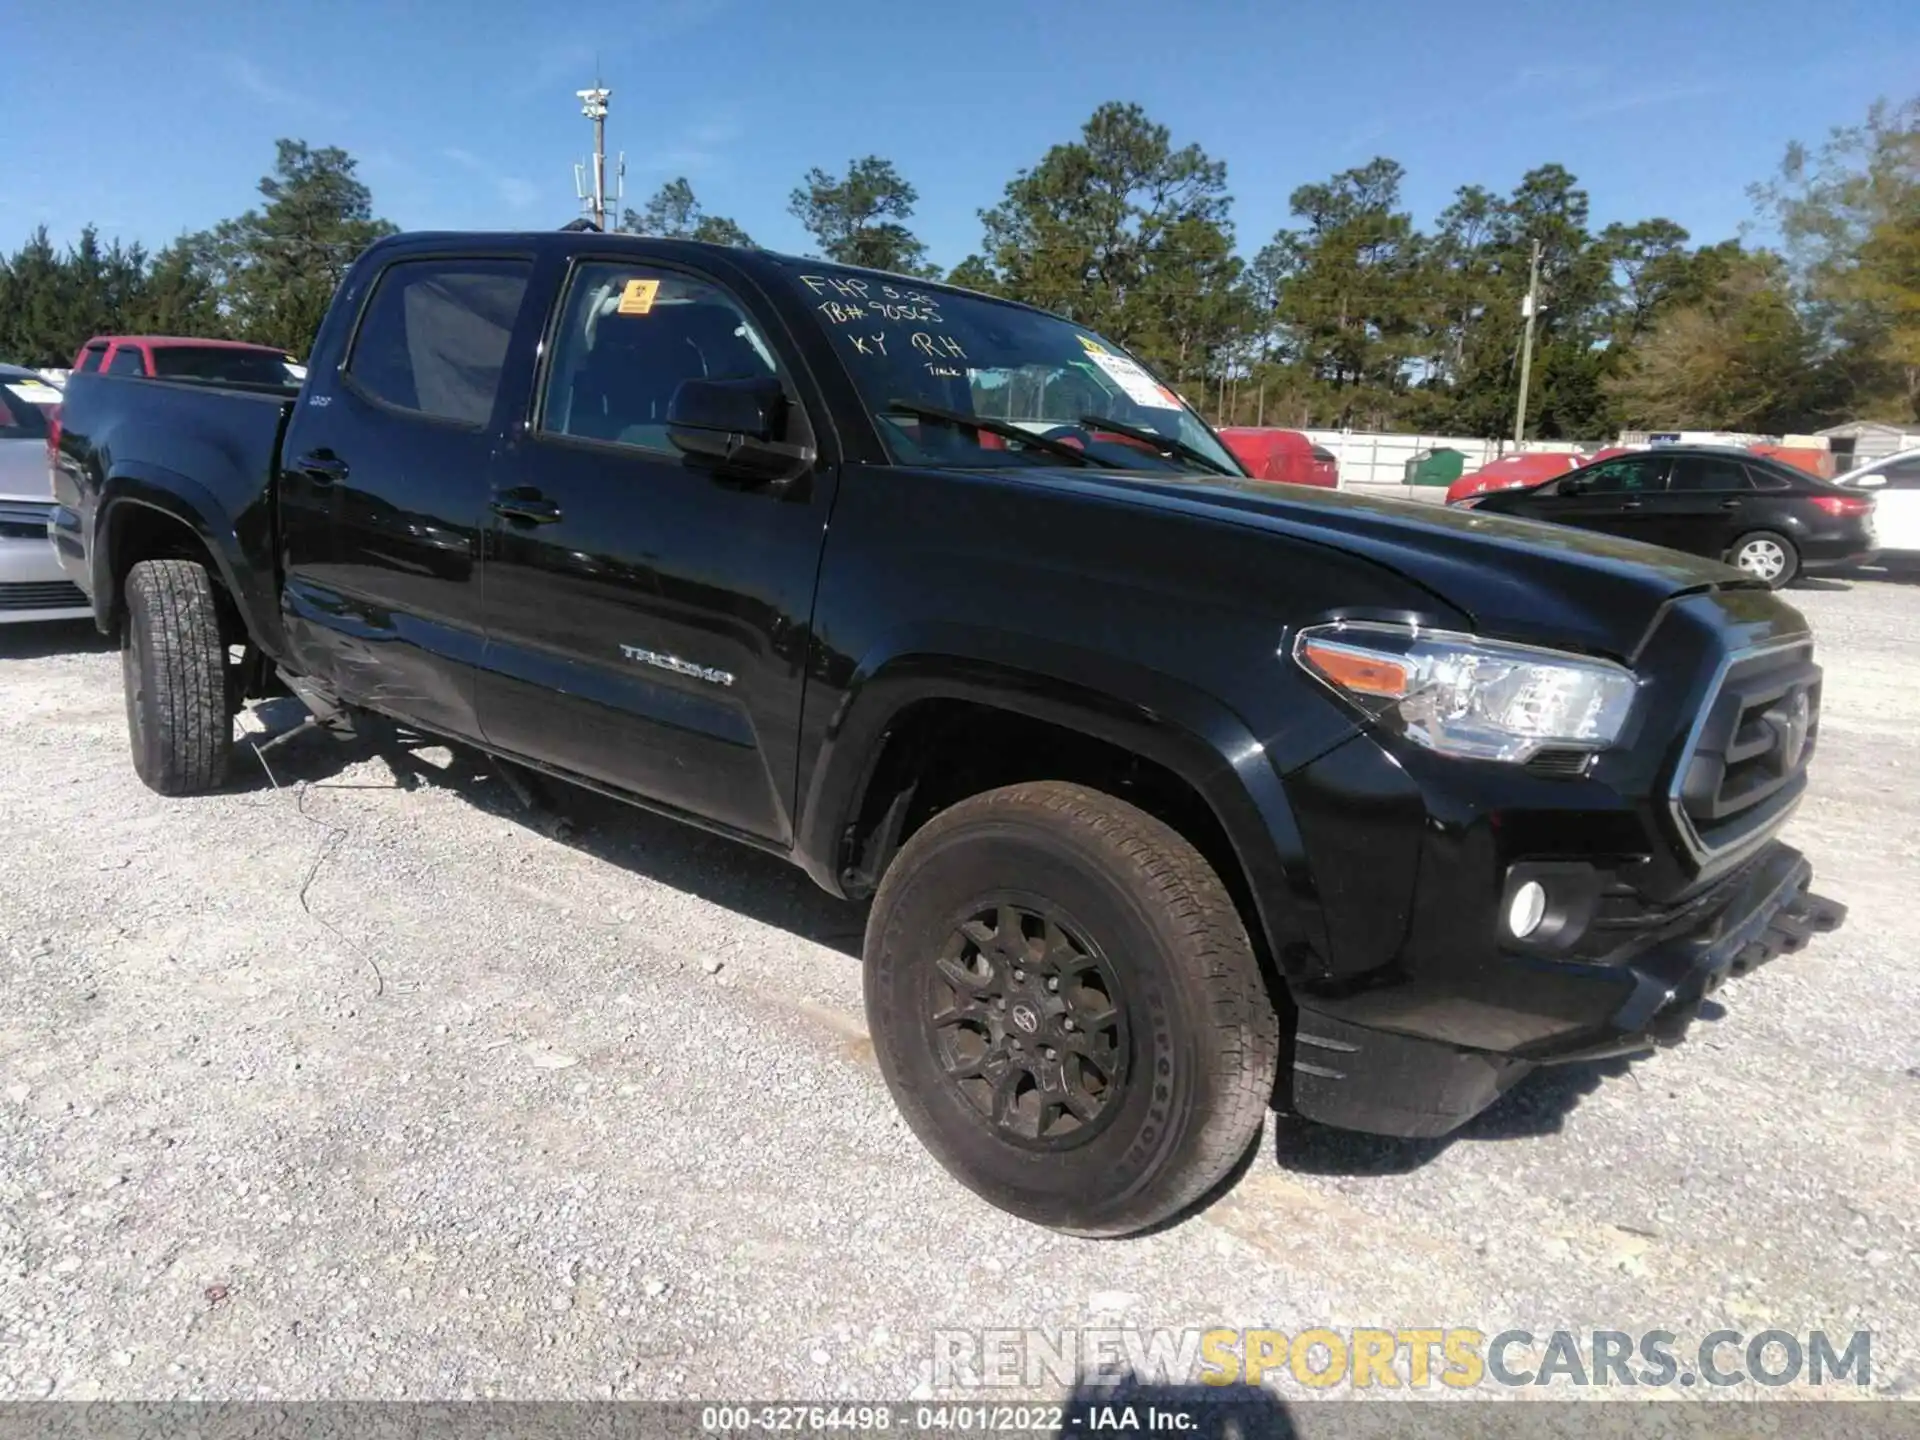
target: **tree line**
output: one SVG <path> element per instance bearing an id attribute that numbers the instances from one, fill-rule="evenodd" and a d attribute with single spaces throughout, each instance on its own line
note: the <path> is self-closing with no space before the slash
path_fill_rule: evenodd
<path id="1" fill-rule="evenodd" d="M 1920 97 L 1897 106 L 1883 102 L 1815 147 L 1791 146 L 1778 174 L 1749 188 L 1779 246 L 1759 249 L 1737 240 L 1701 244 L 1666 217 L 1593 226 L 1588 193 L 1557 163 L 1529 170 L 1509 192 L 1467 184 L 1430 226 L 1421 227 L 1402 203 L 1403 167 L 1384 156 L 1293 191 L 1290 222 L 1247 258 L 1236 237 L 1225 162 L 1175 138 L 1137 105 L 1111 103 L 1008 182 L 997 203 L 980 211 L 981 244 L 950 271 L 933 264 L 911 225 L 919 193 L 888 159 L 868 155 L 838 173 L 813 168 L 789 196 L 789 208 L 826 258 L 960 284 L 1058 311 L 1129 346 L 1218 421 L 1498 436 L 1511 428 L 1529 263 L 1539 246 L 1541 283 L 1529 401 L 1530 436 L 1590 440 L 1624 428 L 1694 428 L 1786 433 L 1854 417 L 1920 420 Z M 283 139 L 255 209 L 151 253 L 86 231 L 63 252 L 40 230 L 0 264 L 0 359 L 63 366 L 90 333 L 181 332 L 256 340 L 305 354 L 340 275 L 366 245 L 390 232 L 346 152 Z M 676 178 L 618 220 L 621 231 L 752 246 L 738 222 L 705 212 L 687 178 Z"/>

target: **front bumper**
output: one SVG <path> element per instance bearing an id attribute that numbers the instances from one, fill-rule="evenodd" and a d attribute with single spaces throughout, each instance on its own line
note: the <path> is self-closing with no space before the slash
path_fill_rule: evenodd
<path id="1" fill-rule="evenodd" d="M 1813 934 L 1835 929 L 1845 920 L 1845 906 L 1811 893 L 1812 867 L 1798 851 L 1773 841 L 1714 895 L 1710 909 L 1688 915 L 1684 930 L 1664 936 L 1620 966 L 1542 961 L 1560 968 L 1553 1004 L 1557 1016 L 1565 1016 L 1570 998 L 1581 989 L 1590 991 L 1592 1023 L 1525 1044 L 1490 1050 L 1361 1024 L 1300 1005 L 1293 1063 L 1293 1109 L 1307 1118 L 1344 1128 L 1408 1137 L 1444 1135 L 1471 1118 L 1536 1066 L 1634 1053 L 1682 1041 L 1706 998 L 1730 978 L 1742 976 L 1782 954 L 1798 952 Z"/>
<path id="2" fill-rule="evenodd" d="M 69 579 L 50 540 L 42 536 L 37 538 L 0 536 L 0 624 L 91 617 L 92 609 L 85 595 Z"/>

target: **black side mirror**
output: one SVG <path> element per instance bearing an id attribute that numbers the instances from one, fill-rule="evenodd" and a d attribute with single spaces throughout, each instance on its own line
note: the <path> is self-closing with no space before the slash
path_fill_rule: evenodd
<path id="1" fill-rule="evenodd" d="M 670 442 L 692 460 L 723 476 L 766 484 L 789 482 L 811 466 L 816 454 L 811 446 L 785 443 L 776 438 L 783 433 L 789 405 L 779 381 L 771 376 L 746 379 L 690 379 L 679 384 L 668 406 L 667 435 Z"/>

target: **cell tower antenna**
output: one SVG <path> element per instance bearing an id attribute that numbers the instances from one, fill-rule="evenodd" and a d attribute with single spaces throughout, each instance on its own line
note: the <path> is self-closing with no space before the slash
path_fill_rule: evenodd
<path id="1" fill-rule="evenodd" d="M 624 155 L 618 156 L 614 190 L 609 192 L 607 182 L 607 159 L 605 145 L 605 125 L 612 91 L 599 82 L 597 73 L 594 87 L 575 92 L 582 105 L 582 114 L 593 122 L 594 134 L 593 156 L 590 162 L 575 164 L 576 191 L 584 212 L 602 232 L 608 229 L 607 216 L 610 207 L 617 207 L 623 195 Z"/>

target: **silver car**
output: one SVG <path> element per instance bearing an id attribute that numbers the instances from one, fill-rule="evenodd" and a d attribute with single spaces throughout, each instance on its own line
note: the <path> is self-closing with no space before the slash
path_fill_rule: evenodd
<path id="1" fill-rule="evenodd" d="M 48 523 L 54 507 L 47 447 L 48 412 L 60 394 L 33 370 L 0 364 L 0 624 L 87 617 L 92 612 L 84 594 L 65 577 L 48 534 Z"/>

